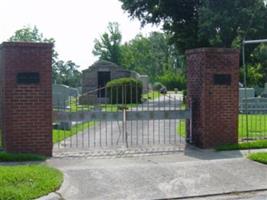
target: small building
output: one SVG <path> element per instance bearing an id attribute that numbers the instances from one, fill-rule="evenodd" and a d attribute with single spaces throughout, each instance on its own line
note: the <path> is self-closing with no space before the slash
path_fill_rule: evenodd
<path id="1" fill-rule="evenodd" d="M 105 61 L 97 61 L 91 66 L 87 69 L 82 71 L 82 94 L 80 98 L 80 104 L 93 104 L 97 102 L 100 103 L 108 102 L 106 91 L 105 87 L 108 82 L 115 79 L 127 77 L 132 77 L 141 81 L 142 81 L 143 85 L 143 92 L 146 92 L 148 89 L 148 76 L 144 75 L 140 75 L 136 72 L 131 71 L 129 70 L 123 69 L 117 65 L 111 62 Z"/>

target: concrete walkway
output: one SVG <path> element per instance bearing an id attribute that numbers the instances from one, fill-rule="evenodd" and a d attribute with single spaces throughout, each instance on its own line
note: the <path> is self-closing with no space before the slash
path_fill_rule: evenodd
<path id="1" fill-rule="evenodd" d="M 183 152 L 172 153 L 167 155 L 160 155 L 142 156 L 142 154 L 137 156 L 118 158 L 113 157 L 102 159 L 93 157 L 89 159 L 64 157 L 66 158 L 52 158 L 47 162 L 63 171 L 65 175 L 65 180 L 62 188 L 58 191 L 64 199 L 73 199 L 77 200 L 94 199 L 155 199 L 178 198 L 191 197 L 188 199 L 207 200 L 245 199 L 256 200 L 267 199 L 267 193 L 262 192 L 258 195 L 251 195 L 256 193 L 242 193 L 246 191 L 255 191 L 267 189 L 267 166 L 248 160 L 243 156 L 249 151 L 217 152 L 204 150 L 200 150 L 192 148 L 188 148 Z M 215 196 L 213 195 L 228 194 L 223 196 Z"/>

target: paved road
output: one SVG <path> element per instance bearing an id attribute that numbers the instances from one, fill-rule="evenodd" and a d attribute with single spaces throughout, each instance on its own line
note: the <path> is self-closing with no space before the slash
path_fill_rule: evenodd
<path id="1" fill-rule="evenodd" d="M 115 158 L 111 157 L 107 159 L 63 158 L 62 159 L 54 158 L 48 161 L 49 164 L 58 168 L 64 172 L 65 176 L 65 180 L 62 188 L 58 191 L 66 200 L 71 199 L 79 200 L 94 199 L 107 199 L 111 200 L 122 199 L 165 199 L 184 198 L 202 200 L 235 200 L 239 199 L 260 200 L 267 199 L 266 192 L 250 193 L 242 193 L 246 191 L 261 190 L 267 189 L 267 166 L 246 159 L 242 155 L 248 152 L 216 152 L 205 150 L 199 150 L 195 148 L 188 148 L 183 152 L 164 155 L 144 156 L 140 155 L 136 157 Z M 192 198 L 197 196 L 203 196 L 198 198 Z"/>
<path id="2" fill-rule="evenodd" d="M 158 147 L 168 145 L 176 146 L 180 146 L 184 144 L 184 139 L 177 134 L 176 129 L 178 121 L 176 120 L 140 120 L 136 121 L 127 121 L 126 131 L 127 135 L 127 141 L 125 138 L 123 131 L 123 126 L 122 121 L 101 121 L 97 122 L 95 126 L 88 128 L 85 127 L 84 131 L 69 138 L 54 146 L 55 152 L 65 151 L 69 148 L 70 151 L 92 148 L 114 148 L 125 146 L 126 144 L 130 147 L 139 147 L 156 146 Z M 170 110 L 179 109 L 179 105 L 181 104 L 182 95 L 172 93 L 165 96 L 161 96 L 160 98 L 153 100 L 148 101 L 144 103 L 136 108 L 132 108 L 132 111 L 141 111 L 164 110 Z"/>

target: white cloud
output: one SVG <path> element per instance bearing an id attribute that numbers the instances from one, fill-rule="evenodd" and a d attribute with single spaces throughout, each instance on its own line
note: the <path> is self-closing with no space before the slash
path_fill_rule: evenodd
<path id="1" fill-rule="evenodd" d="M 56 41 L 56 49 L 59 53 L 61 59 L 68 60 L 72 60 L 78 64 L 83 69 L 87 67 L 97 59 L 91 54 L 94 44 L 94 39 L 99 37 L 106 29 L 108 22 L 118 22 L 123 36 L 123 41 L 127 41 L 131 39 L 140 32 L 146 34 L 153 30 L 159 30 L 159 28 L 147 26 L 141 30 L 139 21 L 129 19 L 127 14 L 121 8 L 121 3 L 117 0 L 48 0 L 44 1 L 38 0 L 0 0 L 1 5 L 0 20 L 0 41 L 4 41 L 10 37 L 16 30 L 26 25 L 36 25 L 45 37 L 53 37 Z"/>

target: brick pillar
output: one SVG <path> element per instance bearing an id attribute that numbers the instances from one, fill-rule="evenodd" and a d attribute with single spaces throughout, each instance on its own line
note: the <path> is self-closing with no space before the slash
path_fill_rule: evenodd
<path id="1" fill-rule="evenodd" d="M 52 44 L 41 43 L 4 42 L 0 47 L 0 62 L 1 84 L 1 118 L 2 120 L 1 125 L 3 132 L 3 143 L 5 151 L 12 152 L 33 153 L 48 156 L 52 156 L 52 103 L 51 80 L 51 70 Z"/>
<path id="2" fill-rule="evenodd" d="M 212 148 L 222 144 L 233 144 L 238 142 L 238 105 L 239 69 L 239 50 L 222 48 L 201 48 L 199 49 L 188 50 L 186 53 L 187 59 L 187 77 L 188 81 L 187 86 L 188 94 L 188 98 L 192 100 L 193 117 L 192 122 L 192 139 L 196 146 L 203 148 Z"/>

